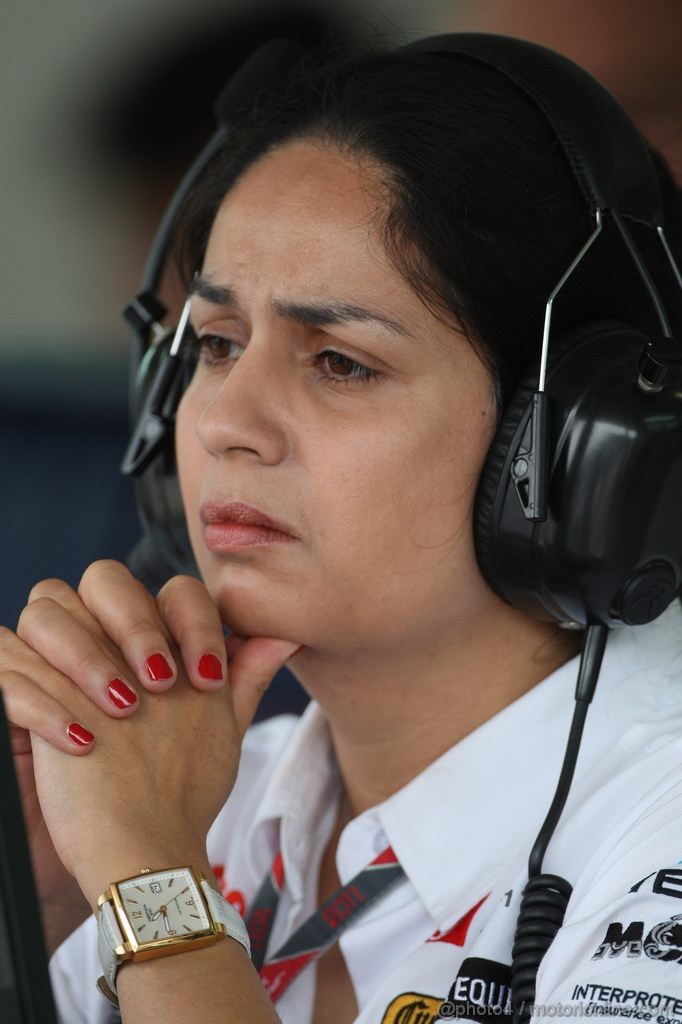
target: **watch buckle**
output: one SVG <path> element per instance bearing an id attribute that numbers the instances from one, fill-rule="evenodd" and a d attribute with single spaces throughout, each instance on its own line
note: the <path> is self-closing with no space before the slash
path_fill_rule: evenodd
<path id="1" fill-rule="evenodd" d="M 109 987 L 103 975 L 97 979 L 97 987 L 102 995 L 117 1008 L 119 1007 L 119 1001 L 117 997 Z"/>

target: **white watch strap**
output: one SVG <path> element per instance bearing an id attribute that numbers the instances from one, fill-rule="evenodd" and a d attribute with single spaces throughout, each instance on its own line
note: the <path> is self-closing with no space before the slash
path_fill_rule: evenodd
<path id="1" fill-rule="evenodd" d="M 112 994 L 116 995 L 115 979 L 117 969 L 121 961 L 115 952 L 116 948 L 122 946 L 124 941 L 121 931 L 112 906 L 108 901 L 101 905 L 98 921 L 98 945 L 99 957 L 105 982 Z"/>
<path id="2" fill-rule="evenodd" d="M 125 943 L 112 904 L 107 901 L 101 905 L 98 920 L 98 948 L 103 977 L 98 983 L 99 988 L 107 998 L 117 997 L 116 975 L 121 959 L 114 951 Z M 234 907 L 209 885 L 204 879 L 200 884 L 210 911 L 215 921 L 222 926 L 226 934 L 240 943 L 250 957 L 250 944 L 248 932 L 243 920 Z"/>
<path id="3" fill-rule="evenodd" d="M 250 957 L 250 939 L 244 921 L 234 907 L 209 885 L 207 881 L 203 879 L 201 886 L 211 912 L 215 920 L 223 926 L 227 934 L 242 945 Z"/>

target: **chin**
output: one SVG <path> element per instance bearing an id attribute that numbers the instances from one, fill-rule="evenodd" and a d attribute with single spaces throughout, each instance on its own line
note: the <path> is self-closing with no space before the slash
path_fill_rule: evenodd
<path id="1" fill-rule="evenodd" d="M 236 613 L 230 607 L 226 608 L 218 603 L 221 619 L 224 625 L 231 631 L 244 638 L 255 637 L 270 637 L 280 639 L 287 639 L 295 635 L 296 627 L 294 623 L 283 619 L 262 609 L 257 612 L 245 608 Z"/>
<path id="2" fill-rule="evenodd" d="M 241 585 L 233 579 L 226 583 L 224 579 L 217 583 L 206 578 L 206 584 L 217 606 L 223 625 L 243 637 L 264 636 L 285 639 L 298 636 L 306 617 L 300 603 L 292 599 L 291 595 L 276 595 L 271 587 Z"/>

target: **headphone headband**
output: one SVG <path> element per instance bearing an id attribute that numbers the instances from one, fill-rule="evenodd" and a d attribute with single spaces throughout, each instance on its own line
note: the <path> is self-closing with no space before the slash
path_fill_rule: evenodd
<path id="1" fill-rule="evenodd" d="M 551 125 L 589 206 L 594 209 L 619 211 L 621 215 L 654 227 L 663 226 L 661 195 L 653 162 L 644 140 L 621 105 L 607 89 L 580 66 L 564 56 L 537 44 L 511 37 L 474 33 L 451 33 L 420 40 L 405 47 L 409 50 L 458 54 L 487 65 L 507 76 L 534 102 Z"/>

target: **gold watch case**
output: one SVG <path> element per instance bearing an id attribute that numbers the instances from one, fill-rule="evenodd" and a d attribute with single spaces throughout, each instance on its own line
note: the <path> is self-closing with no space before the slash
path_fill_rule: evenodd
<path id="1" fill-rule="evenodd" d="M 188 866 L 153 871 L 145 868 L 137 875 L 112 883 L 98 899 L 98 908 L 106 902 L 111 902 L 125 944 L 114 949 L 115 955 L 122 961 L 142 961 L 178 953 L 191 948 L 202 948 L 213 944 L 226 934 L 222 926 L 214 920 L 200 883 L 206 880 L 204 875 Z M 161 879 L 182 874 L 191 879 L 193 896 L 198 898 L 208 926 L 142 941 L 131 919 L 121 887 L 129 888 L 139 883 L 150 885 L 156 878 Z M 144 911 L 149 912 L 145 905 Z"/>

